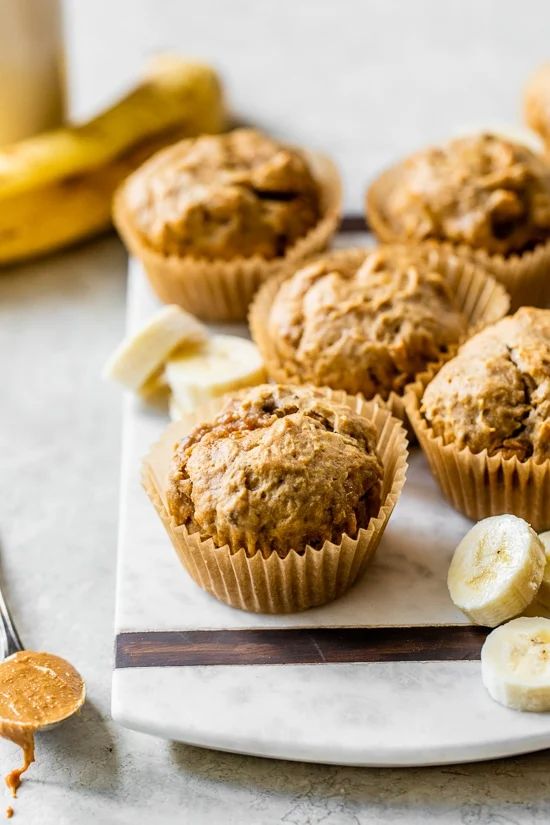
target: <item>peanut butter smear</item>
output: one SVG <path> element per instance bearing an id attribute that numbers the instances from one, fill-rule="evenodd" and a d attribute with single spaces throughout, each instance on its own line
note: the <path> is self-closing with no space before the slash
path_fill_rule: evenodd
<path id="1" fill-rule="evenodd" d="M 80 675 L 68 661 L 49 653 L 24 650 L 16 653 L 0 663 L 0 736 L 10 740 L 22 748 L 24 760 L 22 767 L 14 770 L 4 778 L 14 798 L 21 781 L 21 776 L 34 760 L 34 734 L 37 730 L 57 723 L 69 717 L 82 706 L 85 696 L 85 685 Z"/>

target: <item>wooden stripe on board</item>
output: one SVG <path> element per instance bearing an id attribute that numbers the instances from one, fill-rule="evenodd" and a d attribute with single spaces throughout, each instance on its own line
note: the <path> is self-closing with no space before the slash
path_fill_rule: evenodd
<path id="1" fill-rule="evenodd" d="M 338 233 L 345 233 L 366 232 L 370 231 L 368 225 L 367 225 L 365 216 L 361 214 L 349 214 L 343 216 L 341 223 L 338 229 Z"/>
<path id="2" fill-rule="evenodd" d="M 417 661 L 446 661 L 477 660 L 488 631 L 484 628 L 468 626 L 425 626 L 408 628 L 395 627 L 383 628 L 312 628 L 128 632 L 119 634 L 116 639 L 115 668 L 217 665 L 263 665 Z"/>

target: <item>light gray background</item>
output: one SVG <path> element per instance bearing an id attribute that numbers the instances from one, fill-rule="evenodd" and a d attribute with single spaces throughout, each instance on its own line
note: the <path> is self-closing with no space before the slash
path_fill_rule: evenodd
<path id="1" fill-rule="evenodd" d="M 17 821 L 47 825 L 85 825 L 89 822 L 134 823 L 348 825 L 359 823 L 462 823 L 469 825 L 548 822 L 550 811 L 550 756 L 543 754 L 491 764 L 416 770 L 357 770 L 277 762 L 213 753 L 160 741 L 117 728 L 109 720 L 109 706 L 120 436 L 120 394 L 99 381 L 100 366 L 123 332 L 126 255 L 115 238 L 106 238 L 41 263 L 13 269 L 0 275 L 0 524 L 3 570 L 23 638 L 32 647 L 50 649 L 71 659 L 88 680 L 89 701 L 80 717 L 38 739 L 38 758 L 16 801 Z M 521 88 L 531 68 L 550 56 L 550 4 L 545 0 L 362 0 L 197 0 L 75 0 L 67 4 L 67 31 L 73 112 L 88 115 L 132 80 L 146 56 L 165 47 L 212 60 L 223 73 L 235 111 L 281 135 L 333 152 L 345 172 L 347 208 L 359 210 L 365 185 L 381 165 L 413 148 L 466 127 L 519 122 Z M 8 769 L 17 753 L 9 743 L 0 743 L 0 769 Z"/>

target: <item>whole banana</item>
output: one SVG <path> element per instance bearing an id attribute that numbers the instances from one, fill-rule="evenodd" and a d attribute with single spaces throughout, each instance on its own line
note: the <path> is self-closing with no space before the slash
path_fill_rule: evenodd
<path id="1" fill-rule="evenodd" d="M 221 89 L 217 76 L 210 67 L 173 57 L 164 56 L 156 59 L 140 84 L 116 104 L 89 122 L 52 131 L 0 148 L 0 266 L 49 252 L 106 229 L 111 224 L 111 201 L 114 190 L 126 176 L 157 150 L 177 140 L 205 132 L 216 133 L 225 127 L 225 114 Z"/>

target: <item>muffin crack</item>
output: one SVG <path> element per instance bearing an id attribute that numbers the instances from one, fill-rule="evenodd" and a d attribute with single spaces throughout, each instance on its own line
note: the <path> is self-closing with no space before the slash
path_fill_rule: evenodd
<path id="1" fill-rule="evenodd" d="M 524 443 L 525 457 L 531 457 L 533 450 L 533 446 L 529 437 L 528 426 L 533 410 L 537 409 L 537 403 L 534 394 L 537 388 L 537 382 L 531 374 L 522 369 L 516 350 L 506 343 L 506 350 L 508 359 L 515 368 L 523 389 L 525 408 L 521 419 L 518 423 L 517 428 L 510 435 L 510 439 L 518 440 Z M 508 438 L 502 443 L 507 444 Z"/>
<path id="2" fill-rule="evenodd" d="M 299 197 L 299 194 L 295 192 L 289 191 L 265 190 L 254 187 L 249 187 L 251 192 L 260 200 L 266 201 L 283 202 L 289 202 L 294 200 Z"/>

